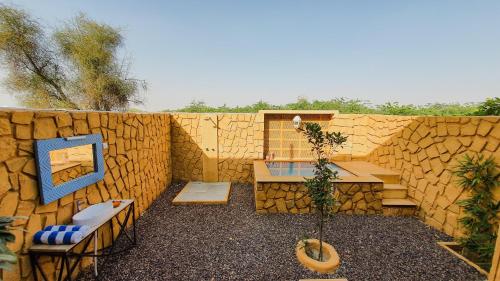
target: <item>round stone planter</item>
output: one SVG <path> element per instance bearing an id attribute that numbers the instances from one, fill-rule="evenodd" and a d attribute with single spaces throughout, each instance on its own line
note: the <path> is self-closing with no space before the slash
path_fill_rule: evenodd
<path id="1" fill-rule="evenodd" d="M 296 255 L 299 262 L 305 267 L 313 271 L 320 273 L 333 273 L 339 267 L 340 263 L 340 259 L 338 254 L 333 246 L 323 241 L 322 245 L 323 251 L 323 257 L 324 261 L 319 261 L 308 256 L 304 245 L 304 241 L 299 241 L 296 247 Z M 306 242 L 308 247 L 314 251 L 319 251 L 319 240 L 315 239 L 307 239 Z"/>

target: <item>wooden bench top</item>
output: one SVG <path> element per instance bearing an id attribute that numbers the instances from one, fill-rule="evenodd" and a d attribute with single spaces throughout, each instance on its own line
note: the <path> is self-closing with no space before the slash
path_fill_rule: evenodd
<path id="1" fill-rule="evenodd" d="M 103 214 L 103 218 L 99 224 L 92 226 L 83 238 L 79 243 L 64 245 L 59 245 L 37 244 L 33 244 L 29 249 L 30 252 L 45 253 L 65 253 L 70 251 L 76 246 L 83 241 L 88 237 L 95 231 L 100 227 L 105 224 L 115 216 L 122 211 L 127 207 L 135 201 L 132 199 L 120 199 L 121 203 L 119 207 L 111 209 L 114 211 L 106 214 Z M 105 202 L 110 202 L 113 200 L 109 200 Z"/>

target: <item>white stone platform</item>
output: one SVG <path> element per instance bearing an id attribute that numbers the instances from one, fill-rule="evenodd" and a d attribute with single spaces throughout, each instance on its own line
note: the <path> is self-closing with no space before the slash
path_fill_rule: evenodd
<path id="1" fill-rule="evenodd" d="M 229 198 L 231 182 L 215 182 L 211 183 L 205 182 L 189 182 L 177 195 L 172 202 L 175 205 L 198 204 L 227 204 Z"/>

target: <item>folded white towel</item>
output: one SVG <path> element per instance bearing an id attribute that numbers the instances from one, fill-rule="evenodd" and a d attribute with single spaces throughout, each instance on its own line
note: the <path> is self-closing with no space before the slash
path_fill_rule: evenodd
<path id="1" fill-rule="evenodd" d="M 79 231 L 42 231 L 44 230 L 36 232 L 33 238 L 34 243 L 38 244 L 61 245 L 74 244 L 79 242 L 84 238 L 85 234 Z"/>
<path id="2" fill-rule="evenodd" d="M 84 233 L 85 234 L 89 232 L 90 227 L 86 225 L 49 225 L 42 230 L 47 231 L 79 231 Z"/>

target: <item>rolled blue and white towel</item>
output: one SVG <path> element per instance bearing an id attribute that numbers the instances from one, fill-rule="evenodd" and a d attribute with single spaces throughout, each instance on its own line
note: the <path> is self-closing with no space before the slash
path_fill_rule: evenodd
<path id="1" fill-rule="evenodd" d="M 85 234 L 80 231 L 47 231 L 43 230 L 37 232 L 33 237 L 33 242 L 37 244 L 61 245 L 74 244 L 80 242 L 84 238 Z"/>
<path id="2" fill-rule="evenodd" d="M 89 226 L 85 225 L 49 225 L 42 230 L 47 231 L 79 231 L 85 233 L 83 234 L 87 234 L 90 228 Z"/>

